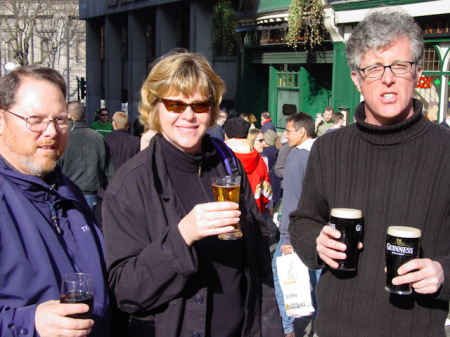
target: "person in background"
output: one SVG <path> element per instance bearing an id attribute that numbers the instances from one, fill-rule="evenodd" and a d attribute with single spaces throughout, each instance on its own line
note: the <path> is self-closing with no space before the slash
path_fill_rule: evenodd
<path id="1" fill-rule="evenodd" d="M 333 113 L 333 107 L 329 106 L 327 107 L 326 107 L 323 114 L 323 119 L 321 116 L 316 119 L 316 130 L 317 136 L 321 136 L 325 133 L 327 129 L 331 128 L 333 125 L 332 119 Z"/>
<path id="2" fill-rule="evenodd" d="M 129 124 L 128 119 L 128 115 L 121 111 L 117 111 L 113 116 L 113 123 L 114 131 L 104 137 L 110 149 L 111 158 L 116 170 L 118 170 L 120 166 L 140 151 L 140 138 L 133 136 L 128 133 L 127 127 Z"/>
<path id="3" fill-rule="evenodd" d="M 325 133 L 329 133 L 334 131 L 342 127 L 344 122 L 344 116 L 342 113 L 338 112 L 334 113 L 333 114 L 332 119 L 333 125 L 332 127 L 325 131 Z"/>
<path id="4" fill-rule="evenodd" d="M 112 123 L 110 123 L 108 118 L 109 116 L 109 112 L 107 109 L 103 108 L 98 112 L 99 119 L 91 124 L 90 128 L 96 131 L 102 135 L 103 136 L 105 136 L 114 130 Z"/>
<path id="5" fill-rule="evenodd" d="M 272 197 L 272 191 L 267 166 L 263 159 L 255 148 L 252 148 L 252 144 L 247 138 L 250 126 L 250 123 L 241 118 L 234 118 L 229 120 L 225 126 L 225 142 L 230 148 L 241 162 L 248 176 L 254 196 L 261 213 L 264 213 L 267 205 L 270 201 Z"/>
<path id="6" fill-rule="evenodd" d="M 276 146 L 279 137 L 277 133 L 273 132 L 273 130 L 267 130 L 264 136 L 264 146 L 261 155 L 267 158 L 268 164 L 269 173 L 269 177 L 272 189 L 273 194 L 271 202 L 271 208 L 267 208 L 265 216 L 266 216 L 266 221 L 271 234 L 270 239 L 270 244 L 272 251 L 275 249 L 277 241 L 278 233 L 278 228 L 273 219 L 274 208 L 281 199 L 281 183 L 282 179 L 276 175 L 274 171 L 275 165 L 278 159 L 279 150 Z"/>
<path id="7" fill-rule="evenodd" d="M 215 137 L 224 140 L 224 137 L 223 126 L 226 120 L 227 116 L 227 115 L 226 111 L 219 110 L 219 115 L 217 120 L 216 121 L 215 125 L 212 126 L 207 129 L 207 133 L 212 137 Z"/>
<path id="8" fill-rule="evenodd" d="M 148 147 L 151 140 L 156 133 L 155 131 L 151 130 L 146 127 L 144 132 L 141 137 L 140 145 L 140 149 L 141 151 L 147 148 Z"/>
<path id="9" fill-rule="evenodd" d="M 264 135 L 266 131 L 269 130 L 269 129 L 275 131 L 273 132 L 277 132 L 275 125 L 273 123 L 269 112 L 266 111 L 261 114 L 261 131 L 262 131 Z"/>
<path id="10" fill-rule="evenodd" d="M 265 143 L 264 137 L 260 129 L 249 129 L 249 132 L 247 138 L 251 146 L 250 147 L 251 151 L 256 150 L 260 155 L 264 161 L 267 169 L 269 172 L 269 158 L 263 154 L 264 147 Z M 267 223 L 268 217 L 272 216 L 273 212 L 273 194 L 272 198 L 266 206 L 263 216 Z M 270 174 L 269 177 L 270 180 Z M 273 193 L 273 187 L 272 190 Z M 272 183 L 271 186 L 272 188 Z"/>
<path id="11" fill-rule="evenodd" d="M 280 228 L 280 239 L 272 261 L 272 267 L 274 275 L 274 282 L 278 304 L 283 323 L 284 332 L 286 337 L 293 337 L 294 325 L 294 318 L 290 317 L 286 314 L 284 296 L 278 279 L 276 259 L 280 256 L 295 253 L 291 244 L 288 230 L 289 226 L 289 214 L 297 208 L 298 202 L 302 193 L 302 187 L 310 150 L 315 140 L 315 127 L 314 122 L 311 116 L 302 112 L 287 117 L 286 136 L 289 146 L 293 149 L 289 154 L 284 169 L 284 196 L 281 208 L 282 215 Z M 309 270 L 310 281 L 312 286 L 311 296 L 314 308 L 317 314 L 318 307 L 315 292 L 317 283 L 321 270 Z"/>
<path id="12" fill-rule="evenodd" d="M 94 213 L 98 203 L 98 196 L 99 190 L 106 188 L 109 181 L 115 173 L 115 168 L 111 156 L 110 150 L 105 138 L 95 131 L 89 128 L 85 120 L 85 107 L 79 102 L 72 102 L 68 104 L 68 114 L 75 122 L 74 130 L 69 134 L 67 147 L 59 162 L 62 172 L 70 178 L 81 190 L 90 208 Z M 98 225 L 101 226 L 101 221 L 98 221 Z"/>
<path id="13" fill-rule="evenodd" d="M 225 163 L 206 131 L 216 121 L 225 84 L 216 74 L 203 56 L 185 52 L 174 51 L 153 62 L 151 70 L 141 89 L 142 100 L 139 106 L 141 118 L 148 128 L 157 131 L 149 146 L 124 164 L 114 177 L 105 194 L 103 214 L 109 281 L 119 310 L 113 331 L 119 336 L 147 337 L 206 336 L 280 336 L 282 329 L 274 293 L 266 226 L 257 206 L 246 174 L 240 162 L 236 160 L 241 179 L 239 204 L 232 202 L 216 202 L 210 178 L 227 175 Z M 218 234 L 230 232 L 239 221 L 243 238 L 230 241 L 219 240 Z"/>
<path id="14" fill-rule="evenodd" d="M 286 130 L 280 137 L 280 143 L 282 144 L 277 157 L 277 160 L 274 167 L 274 172 L 278 177 L 282 179 L 281 182 L 281 189 L 283 190 L 284 183 L 283 181 L 284 173 L 284 169 L 287 158 L 289 154 L 293 149 L 288 144 L 286 137 Z"/>
<path id="15" fill-rule="evenodd" d="M 250 123 L 250 130 L 256 128 L 254 123 L 258 121 L 257 120 L 253 113 L 242 113 L 239 117 L 244 119 L 245 120 Z"/>
<path id="16" fill-rule="evenodd" d="M 249 140 L 250 145 L 250 149 L 252 152 L 254 148 L 260 155 L 263 151 L 265 139 L 261 130 L 256 128 L 254 129 L 249 129 L 249 130 L 247 137 L 248 142 Z M 268 162 L 265 161 L 265 162 L 268 167 Z"/>
<path id="17" fill-rule="evenodd" d="M 355 109 L 356 122 L 326 137 L 319 137 L 311 149 L 298 208 L 291 215 L 289 229 L 292 246 L 309 269 L 324 268 L 317 289 L 319 311 L 315 323 L 315 331 L 318 336 L 350 337 L 355 336 L 445 336 L 444 325 L 448 313 L 450 296 L 450 242 L 444 233 L 450 233 L 450 195 L 448 191 L 450 159 L 447 146 L 430 146 L 430 144 L 450 144 L 450 132 L 423 116 L 423 104 L 412 97 L 422 72 L 424 44 L 421 26 L 409 15 L 399 10 L 385 9 L 370 12 L 353 30 L 346 44 L 346 52 L 353 82 L 365 99 Z M 411 295 L 397 295 L 385 291 L 386 277 L 385 269 L 386 235 L 388 226 L 410 226 L 421 230 L 420 256 L 402 265 L 393 281 L 394 285 L 411 283 L 413 290 Z M 360 209 L 363 216 L 363 235 L 356 272 L 340 272 L 333 269 L 338 267 L 337 259 L 346 259 L 345 244 L 338 242 L 340 232 L 327 225 L 330 219 L 330 210 L 337 207 Z M 370 305 L 370 316 L 367 315 L 366 304 Z"/>
<path id="18" fill-rule="evenodd" d="M 450 107 L 447 111 L 446 115 L 446 119 L 439 124 L 445 127 L 445 128 L 450 129 Z"/>
<path id="19" fill-rule="evenodd" d="M 264 136 L 264 145 L 261 153 L 260 154 L 268 159 L 268 163 L 269 175 L 273 193 L 273 198 L 272 200 L 275 205 L 281 197 L 281 179 L 276 175 L 274 171 L 274 167 L 277 161 L 279 151 L 275 145 L 277 141 L 278 137 L 277 133 L 273 132 L 273 130 L 267 130 Z"/>
<path id="20" fill-rule="evenodd" d="M 136 117 L 133 123 L 133 135 L 140 138 L 144 132 L 144 125 L 139 121 L 139 117 Z"/>
<path id="21" fill-rule="evenodd" d="M 0 336 L 61 336 L 66 337 L 79 336 L 110 337 L 110 308 L 103 249 L 103 237 L 79 188 L 64 175 L 57 164 L 65 149 L 74 122 L 69 118 L 66 100 L 66 84 L 64 78 L 55 70 L 36 65 L 28 65 L 16 69 L 0 78 L 0 268 Z M 91 274 L 95 291 L 92 319 L 76 319 L 68 316 L 88 312 L 89 306 L 83 303 L 60 304 L 62 275 L 78 272 Z"/>

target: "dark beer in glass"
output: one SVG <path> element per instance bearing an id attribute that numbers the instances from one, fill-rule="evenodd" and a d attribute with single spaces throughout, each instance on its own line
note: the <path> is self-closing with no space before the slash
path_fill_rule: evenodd
<path id="1" fill-rule="evenodd" d="M 73 304 L 83 303 L 89 306 L 88 312 L 69 315 L 67 317 L 75 318 L 80 319 L 89 319 L 92 314 L 94 301 L 93 296 L 93 287 L 92 278 L 89 274 L 81 273 L 70 273 L 72 274 L 67 274 L 62 277 L 61 294 L 60 299 L 60 303 Z"/>
<path id="2" fill-rule="evenodd" d="M 404 264 L 413 259 L 418 258 L 420 246 L 421 231 L 417 228 L 402 226 L 390 226 L 388 229 L 386 239 L 386 256 L 387 276 L 385 289 L 393 294 L 407 295 L 412 293 L 412 288 L 411 284 L 393 285 L 392 283 L 392 279 L 398 276 L 398 269 Z"/>
<path id="3" fill-rule="evenodd" d="M 352 271 L 356 270 L 357 264 L 357 255 L 358 251 L 357 246 L 361 239 L 362 229 L 362 212 L 361 210 L 346 208 L 333 208 L 331 211 L 330 222 L 327 224 L 341 232 L 341 237 L 337 241 L 344 243 L 347 247 L 344 252 L 346 255 L 346 259 L 342 260 L 334 260 L 340 264 L 339 265 L 338 270 L 348 271 Z"/>

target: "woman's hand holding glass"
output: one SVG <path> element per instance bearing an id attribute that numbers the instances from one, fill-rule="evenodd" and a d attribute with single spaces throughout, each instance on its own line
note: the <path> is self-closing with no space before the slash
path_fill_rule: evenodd
<path id="1" fill-rule="evenodd" d="M 186 243 L 190 247 L 194 242 L 209 236 L 230 232 L 235 229 L 233 226 L 239 222 L 239 217 L 241 213 L 238 209 L 239 205 L 233 202 L 208 202 L 210 203 L 200 204 L 195 206 L 188 215 L 185 216 L 178 225 L 180 232 Z"/>

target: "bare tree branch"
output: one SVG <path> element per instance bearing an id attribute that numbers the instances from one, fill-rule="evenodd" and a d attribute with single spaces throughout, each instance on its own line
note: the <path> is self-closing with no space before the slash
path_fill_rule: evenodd
<path id="1" fill-rule="evenodd" d="M 69 43 L 73 38 L 79 38 L 81 29 L 81 21 L 78 20 L 78 1 L 68 0 L 3 0 L 0 20 L 2 26 L 3 38 L 10 47 L 13 52 L 13 58 L 21 65 L 26 65 L 32 63 L 41 63 L 50 59 L 61 46 Z M 35 44 L 38 43 L 46 48 L 41 48 L 41 54 L 37 55 L 35 60 L 30 60 L 30 52 L 32 47 L 33 39 Z"/>

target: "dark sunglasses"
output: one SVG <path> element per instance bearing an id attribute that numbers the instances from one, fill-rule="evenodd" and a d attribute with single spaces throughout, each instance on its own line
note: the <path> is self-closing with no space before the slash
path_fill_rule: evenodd
<path id="1" fill-rule="evenodd" d="M 182 101 L 176 100 L 165 99 L 159 98 L 159 101 L 163 102 L 164 105 L 167 110 L 171 112 L 180 113 L 184 112 L 187 107 L 189 106 L 196 113 L 207 113 L 211 108 L 211 100 L 188 103 Z"/>
<path id="2" fill-rule="evenodd" d="M 108 114 L 100 114 L 100 116 L 108 116 Z"/>

